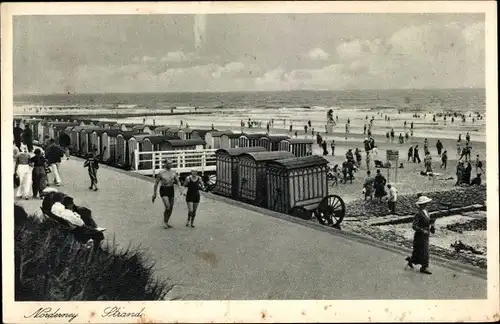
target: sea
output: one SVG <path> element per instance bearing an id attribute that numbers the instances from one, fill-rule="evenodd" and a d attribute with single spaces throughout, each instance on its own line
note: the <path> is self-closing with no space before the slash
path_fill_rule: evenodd
<path id="1" fill-rule="evenodd" d="M 289 129 L 289 125 L 301 129 L 308 121 L 319 130 L 324 130 L 327 112 L 332 109 L 336 118 L 336 127 L 340 132 L 349 118 L 351 132 L 356 133 L 362 132 L 368 116 L 380 120 L 382 115 L 392 116 L 390 123 L 380 122 L 371 132 L 383 134 L 389 129 L 396 128 L 396 132 L 403 131 L 403 122 L 415 122 L 417 128 L 435 131 L 437 136 L 455 138 L 457 128 L 473 132 L 480 136 L 484 135 L 485 118 L 472 122 L 472 118 L 479 114 L 484 117 L 486 113 L 486 98 L 485 89 L 415 89 L 413 90 L 366 90 L 320 91 L 254 92 L 220 92 L 216 93 L 204 92 L 193 93 L 169 92 L 160 93 L 80 94 L 14 95 L 14 114 L 22 114 L 33 113 L 38 110 L 42 113 L 53 111 L 70 114 L 75 110 L 91 113 L 106 112 L 148 112 L 148 116 L 138 116 L 118 119 L 106 118 L 121 122 L 150 124 L 174 126 L 187 125 L 193 128 L 208 128 L 212 125 L 217 128 L 239 128 L 241 122 L 250 120 L 265 123 L 272 121 L 275 128 Z M 470 116 L 465 124 L 458 121 L 453 124 L 440 118 L 435 123 L 432 119 L 432 114 L 440 113 L 457 112 Z M 210 115 L 150 116 L 151 112 L 164 112 L 169 110 L 178 112 L 211 111 Z M 412 120 L 414 112 L 422 116 L 419 120 Z"/>

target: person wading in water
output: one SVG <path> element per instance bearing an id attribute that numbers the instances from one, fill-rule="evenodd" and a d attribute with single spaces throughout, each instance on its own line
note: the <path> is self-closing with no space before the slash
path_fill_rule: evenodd
<path id="1" fill-rule="evenodd" d="M 185 193 L 186 197 L 186 200 L 188 208 L 188 218 L 185 226 L 187 227 L 190 225 L 194 229 L 194 220 L 196 216 L 196 212 L 200 201 L 200 190 L 203 190 L 203 183 L 202 179 L 198 174 L 197 170 L 192 170 L 191 175 L 186 178 L 184 185 L 187 189 Z"/>
<path id="2" fill-rule="evenodd" d="M 152 197 L 152 201 L 155 202 L 158 186 L 160 186 L 159 192 L 162 199 L 165 207 L 164 216 L 164 229 L 173 227 L 168 224 L 168 223 L 173 210 L 174 196 L 174 184 L 179 184 L 179 179 L 177 173 L 171 169 L 172 164 L 169 160 L 165 160 L 165 168 L 159 172 L 156 176 L 154 187 L 154 192 Z"/>

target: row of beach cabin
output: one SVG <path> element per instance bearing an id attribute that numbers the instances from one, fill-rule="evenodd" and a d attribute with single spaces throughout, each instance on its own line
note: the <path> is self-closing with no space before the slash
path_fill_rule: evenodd
<path id="1" fill-rule="evenodd" d="M 307 210 L 315 209 L 322 200 L 329 194 L 327 181 L 328 161 L 322 157 L 317 155 L 298 157 L 288 151 L 279 151 L 269 152 L 265 147 L 255 146 L 246 148 L 217 149 L 216 154 L 216 184 L 213 192 L 226 197 L 279 212 L 288 213 L 294 208 L 303 208 Z"/>
<path id="2" fill-rule="evenodd" d="M 29 119 L 15 121 L 21 128 L 30 127 L 32 131 L 34 139 L 42 142 L 47 138 L 60 139 L 63 135 L 70 139 L 70 150 L 73 155 L 85 156 L 95 148 L 103 161 L 120 167 L 131 168 L 134 164 L 135 149 L 141 152 L 186 150 L 220 149 L 262 147 L 267 151 L 288 151 L 292 156 L 299 157 L 311 155 L 313 140 L 291 138 L 287 136 L 271 136 L 264 134 L 256 134 L 234 133 L 230 130 L 226 131 L 169 127 L 165 126 L 159 126 L 124 124 L 107 121 L 81 120 L 63 120 Z M 143 165 L 139 168 L 148 168 L 148 165 Z"/>

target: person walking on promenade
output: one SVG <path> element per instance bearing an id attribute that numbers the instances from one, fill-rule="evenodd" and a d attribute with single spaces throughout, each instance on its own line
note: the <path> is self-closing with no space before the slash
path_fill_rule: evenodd
<path id="1" fill-rule="evenodd" d="M 33 152 L 33 134 L 31 128 L 28 126 L 30 125 L 26 125 L 22 135 L 23 141 L 24 143 L 27 147 L 29 153 Z"/>
<path id="2" fill-rule="evenodd" d="M 16 123 L 16 125 L 13 130 L 14 140 L 15 145 L 20 149 L 21 149 L 22 136 L 23 132 L 22 128 L 21 128 L 19 123 Z"/>
<path id="3" fill-rule="evenodd" d="M 429 213 L 427 210 L 428 203 L 433 200 L 425 196 L 420 196 L 416 203 L 419 209 L 413 219 L 412 227 L 415 232 L 413 242 L 413 251 L 411 256 L 406 258 L 408 268 L 414 268 L 414 265 L 421 265 L 420 272 L 426 274 L 433 274 L 428 270 L 429 262 L 429 239 L 430 233 L 435 233 L 434 223 L 430 218 Z"/>
<path id="4" fill-rule="evenodd" d="M 398 191 L 397 190 L 392 184 L 387 184 L 387 186 L 389 190 L 388 203 L 388 207 L 392 214 L 395 215 L 396 213 L 396 207 Z"/>
<path id="5" fill-rule="evenodd" d="M 335 148 L 335 142 L 336 141 L 332 140 L 331 145 L 331 150 L 332 156 L 334 156 Z"/>
<path id="6" fill-rule="evenodd" d="M 155 179 L 154 188 L 154 192 L 152 198 L 153 203 L 156 199 L 158 187 L 160 187 L 159 192 L 165 207 L 164 214 L 164 229 L 173 227 L 168 224 L 173 210 L 174 199 L 175 195 L 174 188 L 174 184 L 180 185 L 178 174 L 172 169 L 171 170 L 172 164 L 169 160 L 165 160 L 165 168 L 158 173 Z"/>
<path id="7" fill-rule="evenodd" d="M 467 142 L 470 142 L 470 134 L 468 131 L 466 134 L 466 138 L 465 136 Z"/>
<path id="8" fill-rule="evenodd" d="M 30 156 L 28 152 L 27 146 L 23 144 L 20 149 L 20 153 L 17 155 L 15 167 L 15 171 L 19 178 L 20 183 L 17 192 L 16 197 L 21 198 L 28 200 L 31 187 L 32 183 L 32 176 L 30 164 Z"/>
<path id="9" fill-rule="evenodd" d="M 61 182 L 60 172 L 60 167 L 61 159 L 65 154 L 61 147 L 56 144 L 53 138 L 49 140 L 49 145 L 45 152 L 45 156 L 50 170 L 54 177 L 54 182 L 56 186 L 60 186 Z"/>
<path id="10" fill-rule="evenodd" d="M 371 176 L 371 173 L 368 169 L 367 173 L 367 177 L 363 186 L 364 192 L 364 197 L 366 201 L 369 196 L 370 200 L 373 199 L 373 191 L 374 180 Z"/>
<path id="11" fill-rule="evenodd" d="M 188 210 L 188 216 L 187 221 L 185 226 L 188 227 L 189 225 L 194 229 L 194 220 L 196 216 L 197 209 L 200 202 L 200 190 L 203 190 L 203 183 L 201 178 L 198 174 L 197 170 L 194 169 L 191 171 L 191 175 L 186 178 L 184 185 L 187 189 L 185 193 Z"/>
<path id="12" fill-rule="evenodd" d="M 367 128 L 366 124 L 364 124 L 363 130 L 363 134 L 366 134 Z"/>
<path id="13" fill-rule="evenodd" d="M 446 150 L 442 153 L 441 157 L 441 161 L 442 163 L 440 167 L 440 168 L 444 168 L 446 171 L 448 157 L 447 156 L 447 152 Z"/>
<path id="14" fill-rule="evenodd" d="M 42 197 L 43 190 L 45 189 L 47 182 L 47 175 L 46 170 L 47 166 L 47 162 L 45 158 L 42 154 L 40 149 L 36 148 L 34 151 L 35 156 L 33 156 L 30 160 L 33 166 L 32 175 L 32 186 L 33 198 Z"/>
<path id="15" fill-rule="evenodd" d="M 89 188 L 91 190 L 97 191 L 98 189 L 97 185 L 98 183 L 97 175 L 97 171 L 99 167 L 98 159 L 96 155 L 96 151 L 95 148 L 93 152 L 88 154 L 85 162 L 84 163 L 84 167 L 88 168 L 88 172 L 90 179 L 91 184 Z"/>
<path id="16" fill-rule="evenodd" d="M 420 165 L 421 161 L 421 160 L 419 156 L 418 145 L 416 145 L 413 150 L 413 163 L 417 163 L 417 161 Z"/>
<path id="17" fill-rule="evenodd" d="M 438 155 L 442 155 L 441 154 L 443 148 L 443 145 L 441 141 L 439 140 L 437 140 L 436 145 L 436 147 Z"/>
<path id="18" fill-rule="evenodd" d="M 69 148 L 71 145 L 71 139 L 69 135 L 64 132 L 62 132 L 59 136 L 58 142 L 59 142 L 60 147 L 64 150 L 66 157 L 66 159 L 69 159 L 70 153 Z"/>
<path id="19" fill-rule="evenodd" d="M 394 129 L 391 129 L 390 135 L 391 139 L 391 144 L 393 142 L 395 138 L 395 134 Z"/>

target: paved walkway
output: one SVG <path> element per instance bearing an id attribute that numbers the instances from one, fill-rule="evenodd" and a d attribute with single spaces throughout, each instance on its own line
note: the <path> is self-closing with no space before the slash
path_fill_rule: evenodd
<path id="1" fill-rule="evenodd" d="M 404 259 L 400 254 L 286 221 L 210 199 L 205 199 L 200 206 L 195 229 L 184 227 L 188 209 L 181 197 L 177 197 L 171 222 L 174 228 L 165 231 L 162 226 L 163 203 L 158 199 L 153 205 L 151 198 L 153 184 L 148 180 L 130 176 L 104 165 L 99 170 L 100 192 L 88 191 L 89 181 L 82 160 L 72 158 L 61 165 L 63 185 L 60 189 L 74 197 L 77 203 L 91 208 L 98 224 L 108 229 L 106 233 L 108 238 L 115 236 L 116 243 L 122 246 L 139 245 L 148 250 L 152 260 L 156 262 L 156 273 L 159 277 L 169 278 L 178 285 L 167 298 L 179 297 L 183 299 L 439 299 L 486 298 L 486 280 L 457 271 L 431 264 L 432 276 L 425 276 L 415 271 L 404 271 Z M 35 211 L 41 205 L 39 200 L 21 201 L 28 211 Z"/>

